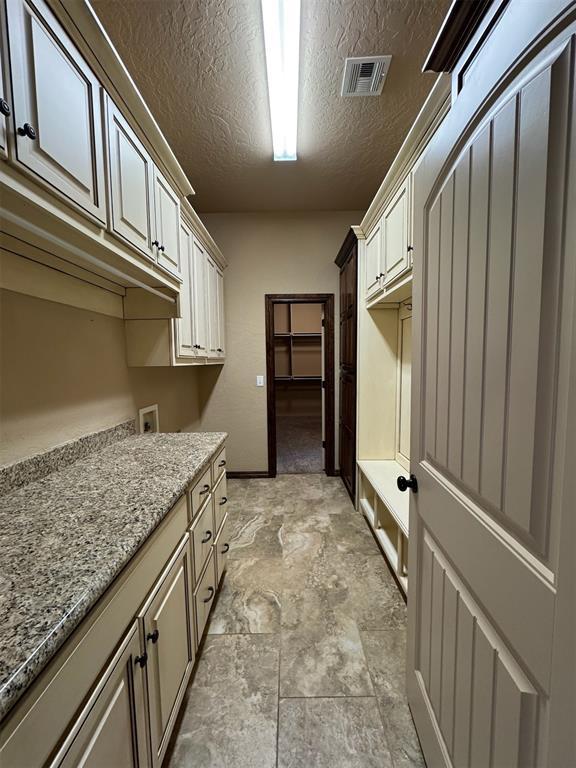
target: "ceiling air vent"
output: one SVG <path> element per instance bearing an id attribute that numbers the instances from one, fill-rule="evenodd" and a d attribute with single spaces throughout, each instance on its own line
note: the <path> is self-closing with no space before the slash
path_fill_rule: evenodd
<path id="1" fill-rule="evenodd" d="M 345 60 L 345 65 L 342 85 L 341 96 L 377 96 L 381 94 L 391 59 L 390 55 L 384 56 L 360 57 L 350 57 Z"/>

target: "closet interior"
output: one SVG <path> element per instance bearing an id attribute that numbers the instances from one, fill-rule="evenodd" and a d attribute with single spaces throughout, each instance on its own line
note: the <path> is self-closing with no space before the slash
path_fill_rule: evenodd
<path id="1" fill-rule="evenodd" d="M 321 472 L 324 468 L 323 441 L 323 418 L 322 378 L 323 354 L 322 331 L 323 304 L 289 302 L 274 304 L 274 336 L 277 469 L 278 473 L 294 473 Z"/>

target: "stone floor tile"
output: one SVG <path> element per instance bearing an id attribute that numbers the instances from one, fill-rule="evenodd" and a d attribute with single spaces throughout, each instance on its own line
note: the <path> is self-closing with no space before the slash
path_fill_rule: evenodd
<path id="1" fill-rule="evenodd" d="M 240 512 L 229 516 L 230 559 L 247 557 L 272 558 L 282 556 L 281 532 L 283 521 L 282 515 L 267 515 L 263 509 L 253 512 Z"/>
<path id="2" fill-rule="evenodd" d="M 375 699 L 370 697 L 351 698 L 292 698 L 280 700 L 279 717 L 278 768 L 392 768 L 392 761 Z"/>

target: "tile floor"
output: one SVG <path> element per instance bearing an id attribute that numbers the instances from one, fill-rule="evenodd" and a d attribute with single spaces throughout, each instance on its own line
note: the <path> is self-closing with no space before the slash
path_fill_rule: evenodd
<path id="1" fill-rule="evenodd" d="M 227 573 L 212 615 L 204 644 L 165 763 L 172 768 L 408 768 L 424 764 L 406 700 L 404 685 L 404 668 L 406 608 L 363 517 L 354 510 L 340 480 L 319 475 L 285 475 L 273 480 L 228 481 L 231 550 Z"/>

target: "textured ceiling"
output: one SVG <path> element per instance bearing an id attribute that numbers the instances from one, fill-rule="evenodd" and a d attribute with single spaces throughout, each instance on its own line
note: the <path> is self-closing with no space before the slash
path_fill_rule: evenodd
<path id="1" fill-rule="evenodd" d="M 369 204 L 434 81 L 435 75 L 421 75 L 421 67 L 451 0 L 302 0 L 302 18 L 298 160 L 293 163 L 273 163 L 266 81 L 260 0 L 91 0 L 96 11 L 197 192 L 192 202 L 198 211 L 329 210 L 365 209 Z M 381 97 L 341 99 L 339 95 L 345 56 L 392 54 L 392 63 Z"/>

